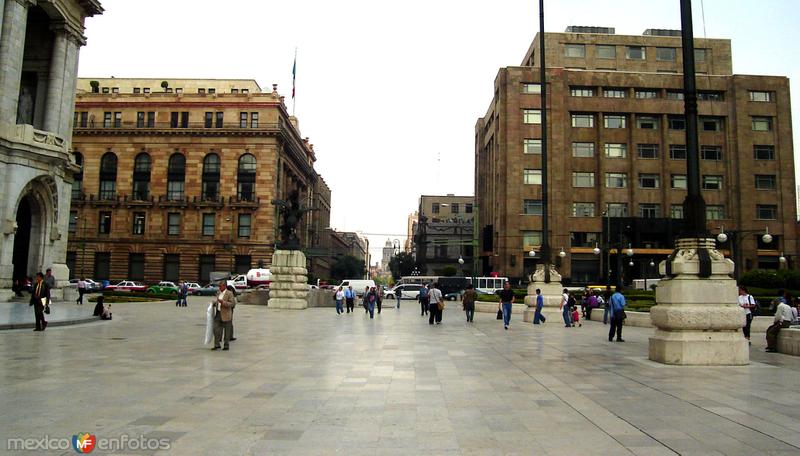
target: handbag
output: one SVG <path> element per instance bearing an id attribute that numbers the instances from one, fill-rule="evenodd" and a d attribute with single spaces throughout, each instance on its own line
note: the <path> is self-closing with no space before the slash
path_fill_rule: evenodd
<path id="1" fill-rule="evenodd" d="M 625 313 L 624 309 L 623 309 L 618 312 L 618 318 L 622 320 L 626 319 L 627 317 L 626 313 Z"/>
<path id="2" fill-rule="evenodd" d="M 49 305 L 48 305 L 44 307 L 44 313 L 46 314 L 50 314 L 51 312 Z"/>
<path id="3" fill-rule="evenodd" d="M 497 312 L 496 320 L 502 320 L 503 318 L 503 311 L 499 309 Z"/>
<path id="4" fill-rule="evenodd" d="M 439 301 L 437 305 L 437 306 L 440 311 L 444 310 L 445 306 L 445 305 L 444 301 Z"/>

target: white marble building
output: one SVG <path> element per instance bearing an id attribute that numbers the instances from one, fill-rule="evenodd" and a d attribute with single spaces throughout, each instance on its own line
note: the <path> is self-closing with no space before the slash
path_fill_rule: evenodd
<path id="1" fill-rule="evenodd" d="M 14 278 L 33 275 L 50 267 L 59 282 L 68 280 L 69 272 L 66 265 L 66 253 L 70 197 L 73 173 L 80 171 L 71 153 L 71 135 L 79 50 L 84 43 L 84 19 L 103 12 L 98 0 L 0 0 L 2 19 L 0 26 L 0 288 L 7 295 Z"/>

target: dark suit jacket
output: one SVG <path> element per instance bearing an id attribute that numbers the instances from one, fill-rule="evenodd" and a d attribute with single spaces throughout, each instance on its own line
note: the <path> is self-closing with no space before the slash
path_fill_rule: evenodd
<path id="1" fill-rule="evenodd" d="M 50 288 L 43 280 L 41 283 L 41 289 L 38 284 L 34 282 L 32 285 L 30 304 L 34 306 L 38 309 L 44 307 L 41 302 L 41 298 L 46 298 L 46 302 L 49 303 L 50 301 Z M 37 295 L 37 288 L 40 291 Z"/>

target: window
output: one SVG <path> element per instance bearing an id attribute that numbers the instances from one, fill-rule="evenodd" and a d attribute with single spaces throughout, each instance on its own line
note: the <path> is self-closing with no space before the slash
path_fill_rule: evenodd
<path id="1" fill-rule="evenodd" d="M 239 91 L 243 94 L 247 94 L 249 93 L 249 89 L 244 88 Z"/>
<path id="2" fill-rule="evenodd" d="M 207 91 L 209 94 L 214 94 L 216 93 L 216 89 L 214 88 L 208 88 Z"/>
<path id="3" fill-rule="evenodd" d="M 724 101 L 724 92 L 716 91 L 698 91 L 697 96 L 698 100 L 703 101 Z"/>
<path id="4" fill-rule="evenodd" d="M 581 128 L 589 128 L 594 127 L 594 114 L 571 114 L 571 123 L 572 127 Z"/>
<path id="5" fill-rule="evenodd" d="M 204 88 L 198 88 L 197 91 L 198 94 L 204 94 L 206 93 L 206 89 Z"/>
<path id="6" fill-rule="evenodd" d="M 255 188 L 256 166 L 256 160 L 254 156 L 250 154 L 244 154 L 239 159 L 237 175 L 237 198 L 241 201 L 255 201 L 255 196 L 254 192 Z"/>
<path id="7" fill-rule="evenodd" d="M 604 97 L 609 98 L 626 98 L 626 90 L 624 89 L 604 89 L 603 94 Z"/>
<path id="8" fill-rule="evenodd" d="M 103 127 L 105 128 L 109 128 L 111 127 L 112 119 L 112 113 L 110 112 L 104 112 L 103 123 Z"/>
<path id="9" fill-rule="evenodd" d="M 658 129 L 658 125 L 659 121 L 658 117 L 654 116 L 640 115 L 636 115 L 637 128 L 644 129 Z"/>
<path id="10" fill-rule="evenodd" d="M 570 247 L 595 247 L 599 243 L 600 237 L 600 233 L 592 232 L 570 232 Z"/>
<path id="11" fill-rule="evenodd" d="M 219 156 L 215 153 L 208 153 L 205 157 L 203 162 L 201 200 L 206 201 L 216 201 L 219 196 L 220 168 L 220 161 Z"/>
<path id="12" fill-rule="evenodd" d="M 77 224 L 78 212 L 76 211 L 70 211 L 70 215 L 68 228 L 68 232 L 71 233 L 76 233 L 77 229 Z"/>
<path id="13" fill-rule="evenodd" d="M 707 50 L 705 49 L 701 49 L 695 48 L 694 51 L 694 58 L 695 62 L 705 62 L 706 60 L 707 54 Z"/>
<path id="14" fill-rule="evenodd" d="M 74 174 L 73 181 L 71 189 L 71 198 L 76 200 L 81 198 L 83 195 L 83 189 L 82 185 L 83 177 L 83 157 L 81 153 L 76 150 L 73 154 L 75 159 L 76 165 L 80 167 L 80 170 Z"/>
<path id="15" fill-rule="evenodd" d="M 639 217 L 644 218 L 660 218 L 660 204 L 650 203 L 643 203 L 639 205 Z"/>
<path id="16" fill-rule="evenodd" d="M 259 126 L 259 113 L 257 112 L 251 112 L 250 117 L 251 115 L 250 120 L 251 128 L 258 128 Z"/>
<path id="17" fill-rule="evenodd" d="M 137 201 L 143 201 L 148 200 L 150 196 L 149 192 L 150 188 L 151 166 L 151 161 L 150 156 L 146 153 L 142 152 L 136 156 L 134 163 L 132 198 Z"/>
<path id="18" fill-rule="evenodd" d="M 459 203 L 450 203 L 451 213 L 456 214 L 457 214 L 460 212 L 460 208 Z"/>
<path id="19" fill-rule="evenodd" d="M 84 111 L 78 113 L 78 118 L 76 122 L 74 122 L 75 125 L 79 125 L 82 129 L 87 127 L 88 119 L 88 112 Z"/>
<path id="20" fill-rule="evenodd" d="M 107 94 L 111 91 L 110 90 L 108 87 L 102 87 L 102 93 Z"/>
<path id="21" fill-rule="evenodd" d="M 758 204 L 756 207 L 756 219 L 763 220 L 777 220 L 777 205 L 770 205 Z"/>
<path id="22" fill-rule="evenodd" d="M 670 159 L 677 160 L 686 160 L 687 157 L 686 153 L 686 149 L 685 145 L 673 145 L 675 144 L 669 146 L 670 155 Z"/>
<path id="23" fill-rule="evenodd" d="M 439 203 L 432 203 L 431 213 L 436 214 L 440 213 L 440 207 Z"/>
<path id="24" fill-rule="evenodd" d="M 213 236 L 215 233 L 215 213 L 204 213 L 202 216 L 202 236 Z"/>
<path id="25" fill-rule="evenodd" d="M 155 125 L 155 112 L 147 112 L 147 127 L 152 129 Z"/>
<path id="26" fill-rule="evenodd" d="M 216 270 L 215 263 L 215 255 L 211 254 L 200 254 L 199 257 L 199 280 L 203 282 L 210 280 L 210 273 Z"/>
<path id="27" fill-rule="evenodd" d="M 240 112 L 240 123 L 239 127 L 242 128 L 247 128 L 248 113 L 246 112 Z"/>
<path id="28" fill-rule="evenodd" d="M 542 139 L 533 139 L 527 138 L 523 140 L 523 150 L 524 154 L 542 154 Z"/>
<path id="29" fill-rule="evenodd" d="M 755 160 L 775 160 L 775 153 L 774 146 L 770 145 L 753 145 L 754 157 Z"/>
<path id="30" fill-rule="evenodd" d="M 636 60 L 645 60 L 646 56 L 645 52 L 645 48 L 641 46 L 628 46 L 626 52 L 626 58 Z"/>
<path id="31" fill-rule="evenodd" d="M 167 201 L 182 201 L 184 198 L 185 172 L 185 157 L 180 153 L 176 153 L 171 154 L 168 164 L 168 171 L 167 176 L 168 180 L 167 185 Z"/>
<path id="32" fill-rule="evenodd" d="M 189 124 L 189 112 L 181 112 L 181 128 L 188 128 Z"/>
<path id="33" fill-rule="evenodd" d="M 179 124 L 179 113 L 177 112 L 171 112 L 170 115 L 170 127 L 173 128 L 177 128 Z"/>
<path id="34" fill-rule="evenodd" d="M 702 189 L 707 190 L 721 190 L 722 188 L 723 177 L 719 175 L 702 175 Z"/>
<path id="35" fill-rule="evenodd" d="M 145 124 L 145 112 L 137 112 L 137 116 L 136 125 L 137 128 L 143 128 Z"/>
<path id="36" fill-rule="evenodd" d="M 764 132 L 772 130 L 772 117 L 762 117 L 752 116 L 752 131 L 760 131 Z"/>
<path id="37" fill-rule="evenodd" d="M 523 202 L 523 215 L 536 215 L 541 216 L 543 212 L 543 208 L 542 201 L 540 200 L 525 199 Z"/>
<path id="38" fill-rule="evenodd" d="M 628 203 L 607 203 L 606 208 L 608 217 L 628 217 Z"/>
<path id="39" fill-rule="evenodd" d="M 145 274 L 145 253 L 129 253 L 128 272 L 128 280 L 144 280 Z"/>
<path id="40" fill-rule="evenodd" d="M 239 92 L 240 91 L 236 88 L 232 88 L 230 92 L 232 94 L 238 94 Z"/>
<path id="41" fill-rule="evenodd" d="M 235 255 L 235 272 L 238 274 L 246 274 L 251 268 L 252 263 L 252 259 L 250 255 Z"/>
<path id="42" fill-rule="evenodd" d="M 659 155 L 659 148 L 658 144 L 638 144 L 637 147 L 638 159 L 657 159 Z"/>
<path id="43" fill-rule="evenodd" d="M 723 127 L 723 122 L 722 118 L 710 117 L 700 117 L 699 120 L 703 131 L 722 131 Z"/>
<path id="44" fill-rule="evenodd" d="M 589 188 L 595 186 L 595 176 L 594 172 L 572 172 L 572 186 L 578 188 Z"/>
<path id="45" fill-rule="evenodd" d="M 658 98 L 658 91 L 654 89 L 635 89 L 634 94 L 635 92 L 635 98 L 640 99 L 654 99 Z"/>
<path id="46" fill-rule="evenodd" d="M 613 115 L 605 114 L 604 117 L 604 128 L 611 129 L 615 129 L 626 128 L 626 124 L 627 116 L 623 115 Z"/>
<path id="47" fill-rule="evenodd" d="M 111 216 L 111 212 L 104 211 L 99 213 L 99 219 L 98 233 L 102 235 L 107 235 L 111 233 L 111 225 L 112 221 Z"/>
<path id="48" fill-rule="evenodd" d="M 608 158 L 625 158 L 627 155 L 627 144 L 621 143 L 604 143 L 605 156 Z"/>
<path id="49" fill-rule="evenodd" d="M 522 232 L 523 249 L 527 251 L 536 246 L 541 246 L 542 240 L 541 231 L 532 231 L 526 230 Z"/>
<path id="50" fill-rule="evenodd" d="M 251 214 L 238 214 L 238 237 L 250 237 L 251 233 Z"/>
<path id="51" fill-rule="evenodd" d="M 572 215 L 574 217 L 595 217 L 595 203 L 591 202 L 573 202 Z"/>
<path id="52" fill-rule="evenodd" d="M 596 58 L 605 59 L 616 59 L 616 47 L 611 45 L 597 45 L 595 48 L 595 54 Z"/>
<path id="53" fill-rule="evenodd" d="M 573 157 L 579 157 L 584 158 L 588 157 L 590 158 L 594 156 L 595 144 L 590 142 L 572 142 L 572 153 Z"/>
<path id="54" fill-rule="evenodd" d="M 171 120 L 170 124 L 172 128 L 188 128 L 189 112 L 171 112 Z"/>
<path id="55" fill-rule="evenodd" d="M 175 282 L 177 283 L 179 279 L 180 273 L 180 254 L 165 254 L 164 257 L 163 270 L 163 274 L 164 280 Z"/>
<path id="56" fill-rule="evenodd" d="M 535 109 L 523 109 L 523 123 L 528 124 L 541 124 L 541 110 Z"/>
<path id="57" fill-rule="evenodd" d="M 638 175 L 639 185 L 640 188 L 660 188 L 660 175 L 651 173 L 641 173 Z"/>
<path id="58" fill-rule="evenodd" d="M 538 169 L 524 169 L 523 172 L 524 180 L 524 184 L 533 185 L 542 185 L 542 170 Z"/>
<path id="59" fill-rule="evenodd" d="M 761 190 L 774 190 L 777 188 L 776 177 L 775 175 L 755 175 L 755 188 Z"/>
<path id="60" fill-rule="evenodd" d="M 656 61 L 675 61 L 676 57 L 676 49 L 668 47 L 656 47 Z"/>
<path id="61" fill-rule="evenodd" d="M 671 177 L 671 188 L 676 189 L 687 189 L 687 176 L 684 174 L 672 174 Z"/>
<path id="62" fill-rule="evenodd" d="M 94 268 L 94 280 L 107 280 L 111 277 L 109 277 L 111 255 L 107 252 L 95 252 L 94 259 L 95 263 Z"/>
<path id="63" fill-rule="evenodd" d="M 670 100 L 676 100 L 680 101 L 684 100 L 684 92 L 680 90 L 667 90 L 666 94 L 666 98 Z"/>
<path id="64" fill-rule="evenodd" d="M 764 91 L 749 91 L 749 100 L 752 102 L 774 102 L 774 92 Z"/>
<path id="65" fill-rule="evenodd" d="M 133 224 L 132 233 L 135 235 L 143 235 L 145 231 L 145 212 L 135 212 L 133 215 Z"/>
<path id="66" fill-rule="evenodd" d="M 121 127 L 122 119 L 122 113 L 120 112 L 114 112 L 114 128 L 119 128 Z"/>
<path id="67" fill-rule="evenodd" d="M 224 113 L 222 112 L 216 112 L 215 115 L 215 128 L 223 128 L 223 123 Z"/>
<path id="68" fill-rule="evenodd" d="M 523 83 L 522 86 L 522 93 L 531 94 L 540 94 L 541 92 L 541 84 L 537 83 Z"/>
<path id="69" fill-rule="evenodd" d="M 595 93 L 594 88 L 588 87 L 570 87 L 570 96 L 577 97 L 593 97 Z"/>
<path id="70" fill-rule="evenodd" d="M 627 188 L 627 173 L 606 173 L 606 188 Z"/>
<path id="71" fill-rule="evenodd" d="M 182 94 L 183 92 L 183 88 L 175 88 L 175 93 L 178 94 Z"/>
<path id="72" fill-rule="evenodd" d="M 721 146 L 700 146 L 700 157 L 702 160 L 721 161 L 723 156 L 722 150 Z"/>
<path id="73" fill-rule="evenodd" d="M 670 130 L 681 130 L 679 131 L 685 130 L 686 126 L 685 119 L 683 116 L 668 116 L 668 126 Z"/>
<path id="74" fill-rule="evenodd" d="M 578 58 L 585 58 L 585 45 L 581 44 L 565 44 L 564 49 L 564 53 L 565 57 Z"/>
<path id="75" fill-rule="evenodd" d="M 142 90 L 144 94 L 148 94 L 151 93 L 151 89 L 149 88 L 143 88 Z"/>
<path id="76" fill-rule="evenodd" d="M 684 218 L 683 213 L 683 206 L 681 205 L 671 205 L 670 208 L 670 218 L 675 219 L 682 219 Z"/>
<path id="77" fill-rule="evenodd" d="M 116 197 L 117 160 L 115 153 L 107 152 L 101 159 L 100 178 L 99 199 L 104 200 L 110 200 Z"/>
<path id="78" fill-rule="evenodd" d="M 706 205 L 706 218 L 709 220 L 720 220 L 725 218 L 725 213 L 723 205 Z"/>
<path id="79" fill-rule="evenodd" d="M 205 112 L 204 121 L 204 128 L 212 128 L 213 124 L 214 114 L 213 112 Z"/>
<path id="80" fill-rule="evenodd" d="M 140 94 L 141 92 L 141 88 L 133 88 L 133 93 L 136 94 Z"/>
<path id="81" fill-rule="evenodd" d="M 172 212 L 168 213 L 168 217 L 167 232 L 168 235 L 179 235 L 181 226 L 181 213 Z"/>
<path id="82" fill-rule="evenodd" d="M 465 213 L 473 213 L 473 204 L 471 203 L 465 203 Z"/>

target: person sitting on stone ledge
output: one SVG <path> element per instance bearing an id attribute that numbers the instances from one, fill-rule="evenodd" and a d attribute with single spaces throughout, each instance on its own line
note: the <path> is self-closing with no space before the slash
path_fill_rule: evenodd
<path id="1" fill-rule="evenodd" d="M 791 307 L 786 303 L 792 301 L 790 294 L 786 293 L 779 302 L 778 301 L 774 318 L 774 323 L 766 330 L 767 352 L 776 352 L 778 335 L 782 328 L 788 328 L 791 324 L 793 317 Z"/>

